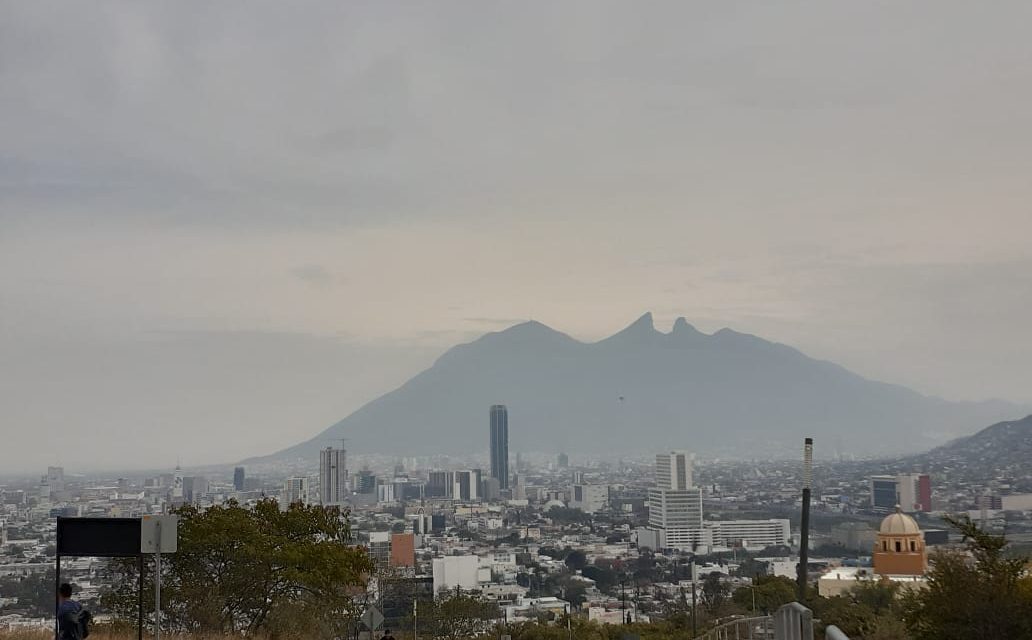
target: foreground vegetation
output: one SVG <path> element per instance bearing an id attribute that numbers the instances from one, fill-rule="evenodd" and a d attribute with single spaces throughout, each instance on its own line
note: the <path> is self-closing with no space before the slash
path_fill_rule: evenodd
<path id="1" fill-rule="evenodd" d="M 375 570 L 363 548 L 352 545 L 347 513 L 297 504 L 282 512 L 274 501 L 263 501 L 251 510 L 232 503 L 202 511 L 187 506 L 180 510 L 180 552 L 167 558 L 163 568 L 163 632 L 196 640 L 213 640 L 236 636 L 280 640 L 354 637 L 358 615 L 364 607 L 366 580 Z M 826 598 L 811 592 L 804 602 L 824 624 L 834 624 L 855 640 L 954 640 L 987 639 L 1032 640 L 1032 581 L 1027 558 L 1008 556 L 1005 539 L 981 531 L 969 518 L 948 520 L 965 537 L 966 551 L 948 551 L 935 556 L 926 589 L 901 593 L 892 582 L 859 583 L 848 595 Z M 543 617 L 535 622 L 501 624 L 499 607 L 468 593 L 440 594 L 434 600 L 412 594 L 393 625 L 393 635 L 401 640 L 413 637 L 412 598 L 418 598 L 419 639 L 448 640 L 509 635 L 514 640 L 622 639 L 631 634 L 645 640 L 691 640 L 692 608 L 684 596 L 651 605 L 651 624 L 603 625 L 588 622 L 583 615 Z M 713 573 L 699 587 L 695 624 L 700 634 L 729 617 L 767 614 L 795 599 L 795 583 L 787 578 L 759 576 L 751 586 L 734 592 Z M 114 616 L 114 622 L 96 627 L 92 640 L 126 640 L 136 637 L 136 562 L 113 562 L 111 581 L 117 586 L 102 597 L 101 606 Z M 588 564 L 581 552 L 550 550 L 571 568 L 595 579 L 601 589 L 612 588 L 617 574 L 610 569 Z M 50 630 L 0 631 L 0 640 L 50 640 Z M 538 596 L 559 588 L 574 603 L 584 596 L 565 583 L 545 584 L 535 581 L 530 586 Z M 45 598 L 52 607 L 49 593 L 20 584 L 27 598 Z M 145 568 L 146 603 L 153 602 L 152 566 Z M 654 559 L 643 554 L 641 571 L 649 571 Z M 145 618 L 149 635 L 155 622 L 150 611 Z M 381 580 L 381 587 L 389 592 L 392 585 Z"/>

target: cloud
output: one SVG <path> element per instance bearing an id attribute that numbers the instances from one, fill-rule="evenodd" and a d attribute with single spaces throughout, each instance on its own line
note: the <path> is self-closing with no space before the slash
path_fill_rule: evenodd
<path id="1" fill-rule="evenodd" d="M 1027 240 L 1032 233 L 1029 139 L 1032 128 L 1031 3 L 1003 0 L 989 10 L 961 0 L 920 0 L 914 3 L 686 2 L 438 3 L 430 5 L 365 2 L 158 4 L 73 4 L 45 1 L 0 4 L 0 371 L 4 423 L 57 439 L 79 428 L 113 437 L 81 440 L 84 455 L 102 457 L 126 432 L 187 428 L 217 455 L 231 459 L 253 445 L 286 441 L 288 429 L 312 433 L 371 395 L 417 371 L 425 355 L 482 332 L 533 318 L 589 341 L 612 333 L 649 308 L 662 326 L 681 315 L 708 332 L 730 325 L 851 366 L 862 373 L 952 398 L 998 396 L 1026 402 L 1032 382 L 1023 321 L 1032 311 Z M 213 332 L 218 338 L 175 338 L 185 354 L 163 372 L 164 331 Z M 0 464 L 47 457 L 29 437 L 0 453 Z M 149 398 L 175 416 L 150 425 Z M 319 344 L 275 335 L 325 337 Z"/>
<path id="2" fill-rule="evenodd" d="M 325 287 L 343 281 L 329 272 L 326 268 L 321 265 L 315 264 L 310 264 L 297 267 L 290 271 L 291 275 L 314 286 Z"/>

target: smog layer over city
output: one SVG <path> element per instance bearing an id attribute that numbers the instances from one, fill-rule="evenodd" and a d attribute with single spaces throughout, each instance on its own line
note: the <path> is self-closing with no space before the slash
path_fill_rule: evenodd
<path id="1" fill-rule="evenodd" d="M 376 2 L 64 3 L 0 1 L 0 640 L 230 639 L 484 640 L 900 639 L 1032 638 L 1032 179 L 1032 4 L 1004 0 L 989 7 L 955 0 L 888 2 Z"/>

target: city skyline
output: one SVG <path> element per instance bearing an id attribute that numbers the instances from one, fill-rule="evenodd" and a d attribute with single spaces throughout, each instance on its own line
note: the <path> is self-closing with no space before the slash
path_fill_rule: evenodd
<path id="1" fill-rule="evenodd" d="M 1004 0 L 991 12 L 959 0 L 921 0 L 915 4 L 657 5 L 644 9 L 606 0 L 592 7 L 589 22 L 575 6 L 520 3 L 492 8 L 449 5 L 435 9 L 321 2 L 304 11 L 229 2 L 199 13 L 188 7 L 138 5 L 98 12 L 89 7 L 12 2 L 0 10 L 12 36 L 0 39 L 0 89 L 4 159 L 0 164 L 0 396 L 4 468 L 30 469 L 81 458 L 106 468 L 123 462 L 115 444 L 135 452 L 133 464 L 155 466 L 178 456 L 207 464 L 268 453 L 340 419 L 429 366 L 447 347 L 531 318 L 591 342 L 650 308 L 664 331 L 681 315 L 707 334 L 728 327 L 784 343 L 868 377 L 954 400 L 1006 399 L 1032 403 L 1032 344 L 1024 336 L 1032 298 L 1027 133 L 1032 127 L 1027 3 Z"/>

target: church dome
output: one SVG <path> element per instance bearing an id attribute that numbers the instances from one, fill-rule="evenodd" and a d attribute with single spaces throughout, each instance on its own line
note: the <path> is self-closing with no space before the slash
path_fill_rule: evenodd
<path id="1" fill-rule="evenodd" d="M 880 526 L 879 533 L 885 535 L 901 535 L 920 534 L 921 531 L 916 521 L 910 516 L 901 512 L 898 506 L 897 511 L 884 518 Z"/>

